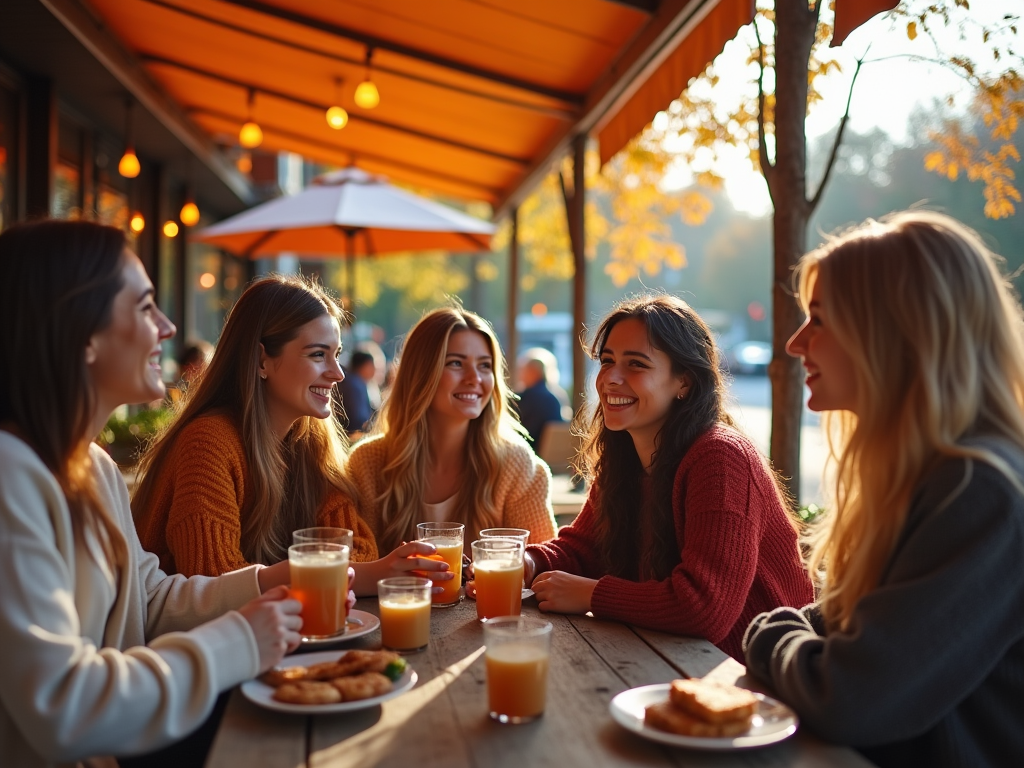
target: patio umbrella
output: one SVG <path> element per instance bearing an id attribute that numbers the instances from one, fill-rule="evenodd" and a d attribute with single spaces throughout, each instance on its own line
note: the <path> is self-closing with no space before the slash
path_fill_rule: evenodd
<path id="1" fill-rule="evenodd" d="M 340 256 L 348 258 L 348 288 L 350 301 L 354 300 L 354 260 L 356 256 L 420 250 L 474 251 L 488 250 L 495 225 L 392 186 L 383 178 L 352 167 L 318 177 L 311 185 L 298 194 L 269 201 L 203 230 L 194 236 L 195 240 L 212 244 L 251 259 L 289 251 L 305 255 Z"/>

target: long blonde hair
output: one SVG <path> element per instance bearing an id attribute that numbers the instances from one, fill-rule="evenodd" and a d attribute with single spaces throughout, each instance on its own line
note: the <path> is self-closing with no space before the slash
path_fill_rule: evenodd
<path id="1" fill-rule="evenodd" d="M 477 315 L 458 307 L 444 307 L 429 312 L 413 327 L 404 341 L 396 375 L 371 431 L 382 436 L 386 457 L 380 481 L 383 490 L 374 503 L 379 504 L 384 529 L 378 544 L 382 551 L 389 551 L 403 540 L 414 537 L 414 525 L 421 517 L 429 448 L 427 414 L 443 373 L 449 339 L 453 333 L 468 331 L 479 333 L 486 341 L 493 359 L 494 389 L 481 415 L 470 422 L 465 450 L 466 473 L 457 497 L 453 520 L 465 523 L 467 537 L 498 523 L 500 513 L 493 500 L 496 479 L 507 441 L 523 430 L 509 410 L 510 392 L 506 383 L 506 365 L 498 342 L 488 323 Z"/>
<path id="2" fill-rule="evenodd" d="M 201 416 L 212 412 L 227 413 L 241 433 L 251 483 L 246 492 L 246 508 L 242 510 L 242 553 L 249 562 L 269 564 L 285 559 L 293 529 L 315 525 L 315 515 L 333 486 L 358 500 L 357 491 L 346 476 L 347 441 L 333 417 L 323 420 L 307 416 L 300 418 L 282 442 L 271 429 L 265 389 L 260 383 L 259 366 L 261 345 L 270 357 L 277 357 L 285 344 L 297 337 L 301 326 L 327 314 L 343 324 L 344 313 L 322 287 L 300 276 L 271 275 L 254 280 L 231 309 L 209 367 L 185 392 L 178 417 L 149 444 L 140 464 L 141 480 L 131 502 L 140 529 L 151 512 L 156 479 L 171 459 L 176 438 L 186 426 Z"/>
<path id="3" fill-rule="evenodd" d="M 846 629 L 857 601 L 876 587 L 906 521 L 912 494 L 924 475 L 941 457 L 958 456 L 982 460 L 996 467 L 1024 492 L 1024 487 L 1009 466 L 992 452 L 959 444 L 965 434 L 978 431 L 1001 436 L 1024 448 L 1024 316 L 1008 280 L 999 273 L 999 258 L 990 252 L 974 232 L 948 216 L 924 211 L 896 213 L 880 222 L 871 221 L 807 254 L 798 266 L 799 296 L 806 311 L 813 288 L 821 299 L 823 319 L 854 362 L 856 392 L 856 411 L 826 412 L 824 422 L 836 475 L 832 512 L 813 535 L 809 563 L 812 573 L 823 573 L 823 612 L 829 627 Z"/>

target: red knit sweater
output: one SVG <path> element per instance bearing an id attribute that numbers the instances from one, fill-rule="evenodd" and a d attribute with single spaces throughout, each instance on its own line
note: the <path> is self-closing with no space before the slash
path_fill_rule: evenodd
<path id="1" fill-rule="evenodd" d="M 572 525 L 561 529 L 556 539 L 528 548 L 540 571 L 560 570 L 599 580 L 590 602 L 595 616 L 671 633 L 705 638 L 742 662 L 741 636 L 755 615 L 783 605 L 801 606 L 814 601 L 813 588 L 799 557 L 796 534 L 764 460 L 747 438 L 720 424 L 699 437 L 684 456 L 676 472 L 672 496 L 675 524 L 673 534 L 680 548 L 679 562 L 667 579 L 636 582 L 608 575 L 598 548 L 596 512 L 589 499 Z"/>

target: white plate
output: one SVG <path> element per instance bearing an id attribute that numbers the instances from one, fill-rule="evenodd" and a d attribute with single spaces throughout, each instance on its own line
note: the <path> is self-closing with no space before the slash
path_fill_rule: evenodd
<path id="1" fill-rule="evenodd" d="M 799 722 L 795 713 L 787 706 L 771 698 L 754 692 L 759 702 L 751 728 L 744 734 L 734 737 L 721 738 L 695 737 L 674 734 L 648 726 L 645 722 L 645 708 L 650 705 L 666 701 L 669 695 L 670 684 L 656 684 L 630 689 L 615 696 L 610 703 L 610 711 L 614 720 L 627 729 L 645 738 L 668 745 L 718 751 L 747 749 L 769 745 L 784 740 L 796 732 Z"/>
<path id="2" fill-rule="evenodd" d="M 255 704 L 274 711 L 299 714 L 324 714 L 348 712 L 373 707 L 400 695 L 414 686 L 418 678 L 417 673 L 407 666 L 402 676 L 393 683 L 393 690 L 380 696 L 351 702 L 317 705 L 300 705 L 281 702 L 272 698 L 274 688 L 257 679 L 247 681 L 241 685 L 242 694 Z M 347 651 L 324 651 L 288 658 L 279 666 L 283 668 L 294 665 L 291 661 L 301 660 L 304 666 L 337 660 L 345 655 Z"/>
<path id="3" fill-rule="evenodd" d="M 331 645 L 343 642 L 366 635 L 375 630 L 380 626 L 379 618 L 369 613 L 353 609 L 347 618 L 347 630 L 346 634 L 325 638 L 302 638 L 302 649 Z"/>

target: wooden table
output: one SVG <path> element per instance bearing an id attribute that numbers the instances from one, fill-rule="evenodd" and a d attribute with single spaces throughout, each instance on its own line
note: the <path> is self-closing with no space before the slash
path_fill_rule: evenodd
<path id="1" fill-rule="evenodd" d="M 472 602 L 433 611 L 430 646 L 426 651 L 406 657 L 420 677 L 415 689 L 380 706 L 345 714 L 306 716 L 287 715 L 261 709 L 234 690 L 207 763 L 208 768 L 367 768 L 378 765 L 402 768 L 498 768 L 638 766 L 781 767 L 840 766 L 867 768 L 870 764 L 853 751 L 828 745 L 801 729 L 796 736 L 778 745 L 746 752 L 706 753 L 663 746 L 634 735 L 613 722 L 608 702 L 619 692 L 636 686 L 667 682 L 680 676 L 701 677 L 708 675 L 734 682 L 744 674 L 744 667 L 706 641 L 663 634 L 583 616 L 540 614 L 533 599 L 524 603 L 523 614 L 544 616 L 554 624 L 546 714 L 536 722 L 517 726 L 494 723 L 487 713 L 482 631 Z M 346 643 L 338 648 L 377 648 L 379 631 Z M 376 599 L 359 599 L 357 609 L 378 614 Z"/>

